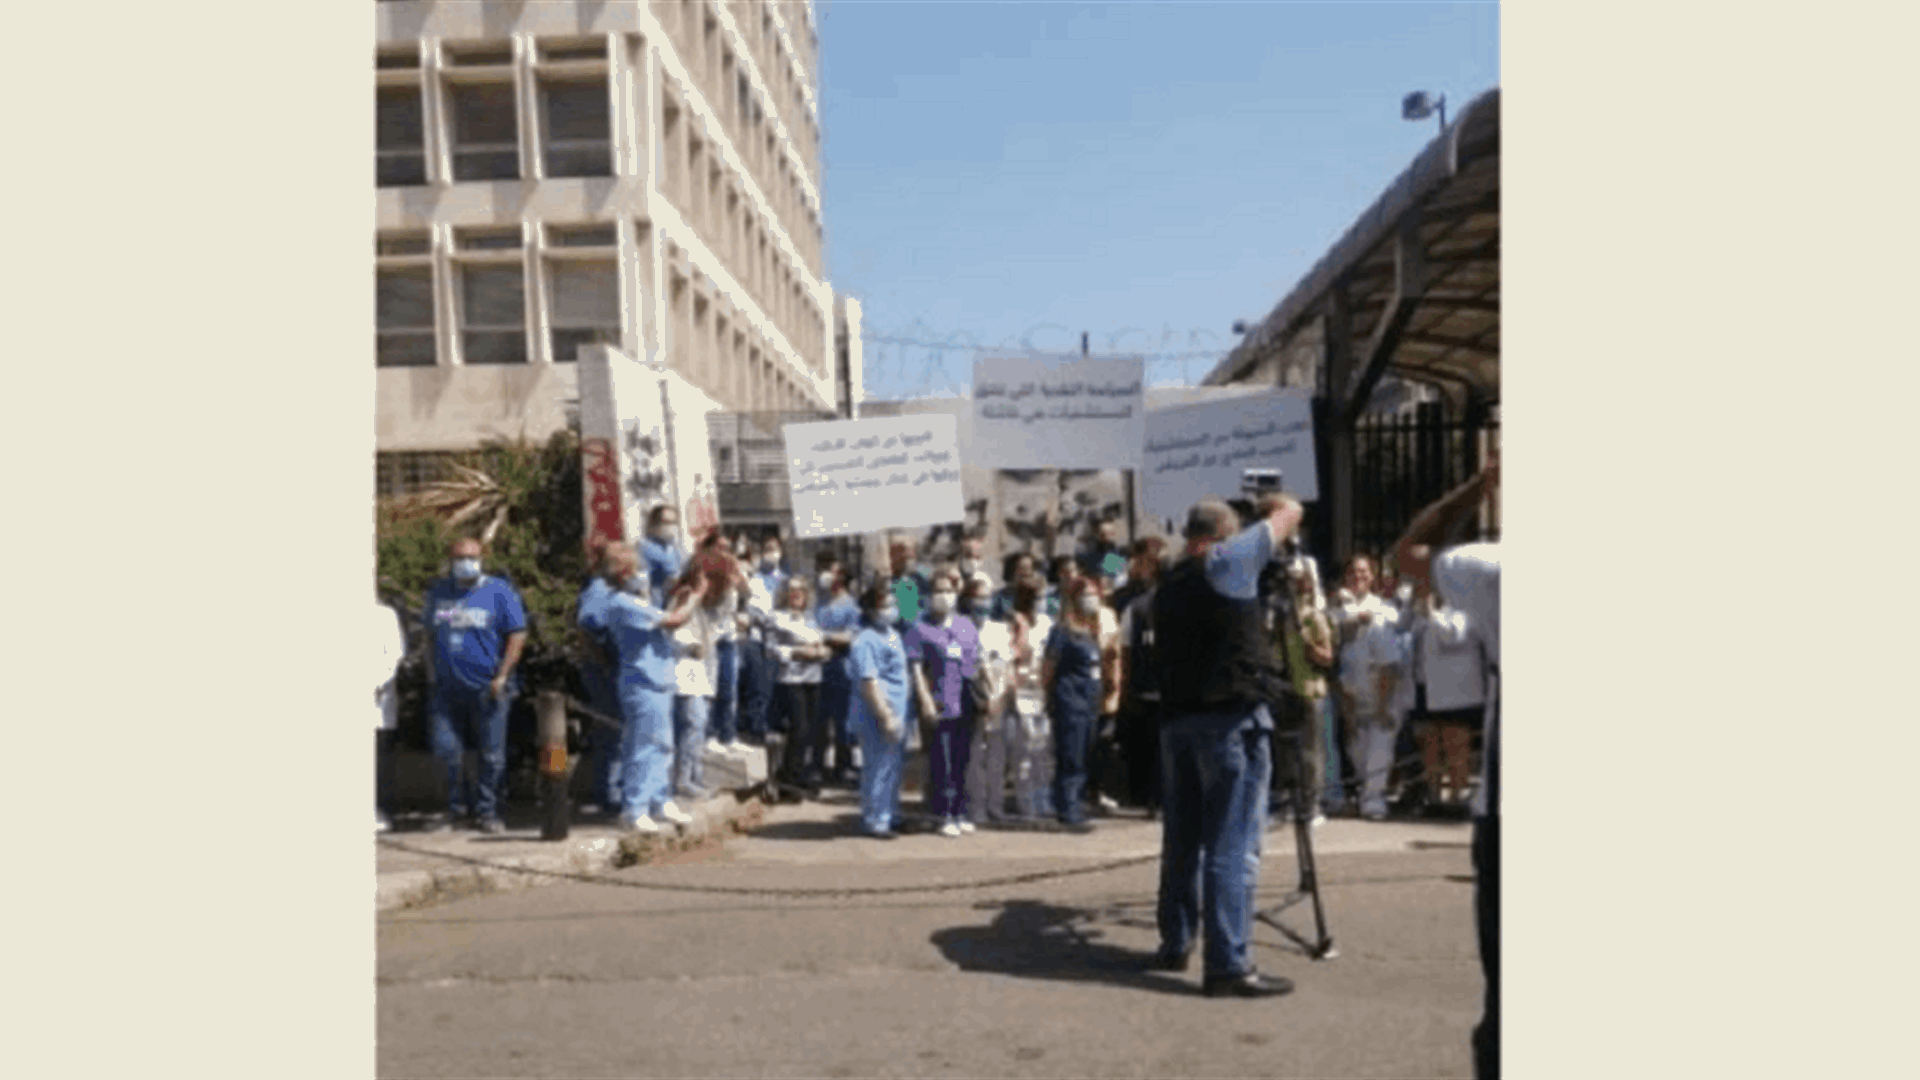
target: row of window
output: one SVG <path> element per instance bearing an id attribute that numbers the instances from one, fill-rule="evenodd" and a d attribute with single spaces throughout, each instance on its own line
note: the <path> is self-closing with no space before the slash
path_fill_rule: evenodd
<path id="1" fill-rule="evenodd" d="M 431 257 L 427 236 L 418 234 L 381 238 L 376 273 L 376 364 L 381 367 L 432 366 L 439 361 L 439 274 L 450 274 L 451 325 L 457 328 L 447 343 L 456 364 L 526 364 L 532 356 L 532 329 L 543 321 L 530 316 L 526 269 L 518 228 L 455 230 L 454 256 L 442 265 Z M 548 356 L 555 362 L 575 362 L 580 345 L 620 343 L 621 315 L 618 263 L 612 256 L 612 225 L 556 230 L 549 225 L 548 246 L 565 248 L 593 242 L 593 254 L 549 252 L 539 263 L 545 275 Z"/>
<path id="2" fill-rule="evenodd" d="M 770 92 L 781 104 L 775 106 L 809 170 L 816 178 L 820 172 L 820 131 L 814 115 L 804 106 L 802 63 L 785 48 L 774 26 L 772 8 L 785 7 L 781 14 L 790 38 L 808 23 L 800 4 L 775 5 L 756 0 L 715 3 L 711 0 L 666 0 L 654 3 L 656 14 L 709 101 L 714 101 L 738 140 L 744 140 L 747 121 L 758 123 L 759 104 L 752 100 L 751 84 L 742 65 L 736 65 L 733 46 L 721 32 L 715 8 L 725 6 Z M 737 108 L 729 107 L 728 97 L 738 89 Z M 806 65 L 810 69 L 817 60 L 817 53 Z M 804 39 L 811 41 L 810 30 Z"/>
<path id="3" fill-rule="evenodd" d="M 522 175 L 517 98 L 514 83 L 507 76 L 473 80 L 448 77 L 441 98 L 446 116 L 447 171 L 451 182 L 519 179 Z M 540 129 L 536 152 L 543 177 L 591 177 L 613 175 L 610 96 L 605 74 L 540 77 L 536 80 Z M 440 169 L 429 169 L 427 138 L 429 105 L 419 82 L 378 87 L 376 130 L 376 185 L 381 187 L 426 185 Z"/>

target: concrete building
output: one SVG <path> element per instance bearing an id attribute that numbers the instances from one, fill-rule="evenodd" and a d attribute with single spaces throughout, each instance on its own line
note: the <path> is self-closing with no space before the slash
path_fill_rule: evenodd
<path id="1" fill-rule="evenodd" d="M 807 2 L 405 0 L 376 4 L 376 320 L 378 489 L 384 494 L 408 490 L 436 476 L 445 457 L 494 437 L 544 439 L 567 426 L 579 396 L 574 354 L 582 344 L 604 343 L 634 357 L 665 362 L 729 411 L 838 411 L 844 402 L 833 290 L 824 277 L 818 48 L 812 5 Z"/>

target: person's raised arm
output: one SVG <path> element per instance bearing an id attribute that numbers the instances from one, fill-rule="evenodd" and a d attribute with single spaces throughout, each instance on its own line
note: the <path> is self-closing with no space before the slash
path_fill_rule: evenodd
<path id="1" fill-rule="evenodd" d="M 1395 560 L 1402 573 L 1411 572 L 1424 579 L 1432 552 L 1490 496 L 1497 491 L 1499 467 L 1498 454 L 1493 454 L 1478 473 L 1416 514 L 1395 546 Z"/>

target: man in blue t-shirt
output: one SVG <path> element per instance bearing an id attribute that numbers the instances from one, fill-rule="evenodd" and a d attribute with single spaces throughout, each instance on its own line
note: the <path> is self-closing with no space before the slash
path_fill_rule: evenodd
<path id="1" fill-rule="evenodd" d="M 446 829 L 472 812 L 483 832 L 504 832 L 499 816 L 499 792 L 505 770 L 507 718 L 516 686 L 513 675 L 525 645 L 527 621 L 521 598 L 508 582 L 482 573 L 482 546 L 474 539 L 458 539 L 450 546 L 451 573 L 428 586 L 422 614 L 431 652 L 433 685 L 429 709 L 430 741 L 447 777 L 447 814 L 437 825 Z M 470 792 L 463 778 L 463 752 L 470 745 L 481 759 L 477 790 Z"/>

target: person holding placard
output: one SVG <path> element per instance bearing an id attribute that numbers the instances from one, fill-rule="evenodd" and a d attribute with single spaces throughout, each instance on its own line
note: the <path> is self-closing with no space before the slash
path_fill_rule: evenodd
<path id="1" fill-rule="evenodd" d="M 856 688 L 851 723 L 860 745 L 862 764 L 860 780 L 861 822 L 864 833 L 878 839 L 893 839 L 898 813 L 905 745 L 909 691 L 907 655 L 897 627 L 901 614 L 890 582 L 879 580 L 863 591 L 860 602 L 864 624 L 850 651 L 849 669 Z"/>
<path id="2" fill-rule="evenodd" d="M 861 622 L 860 607 L 847 589 L 845 572 L 830 555 L 824 557 L 819 578 L 820 602 L 815 613 L 816 624 L 833 655 L 823 665 L 820 695 L 823 731 L 833 747 L 834 759 L 828 782 L 837 787 L 851 786 L 855 774 L 852 761 L 853 736 L 850 721 L 853 687 L 849 669 L 849 652 Z"/>

